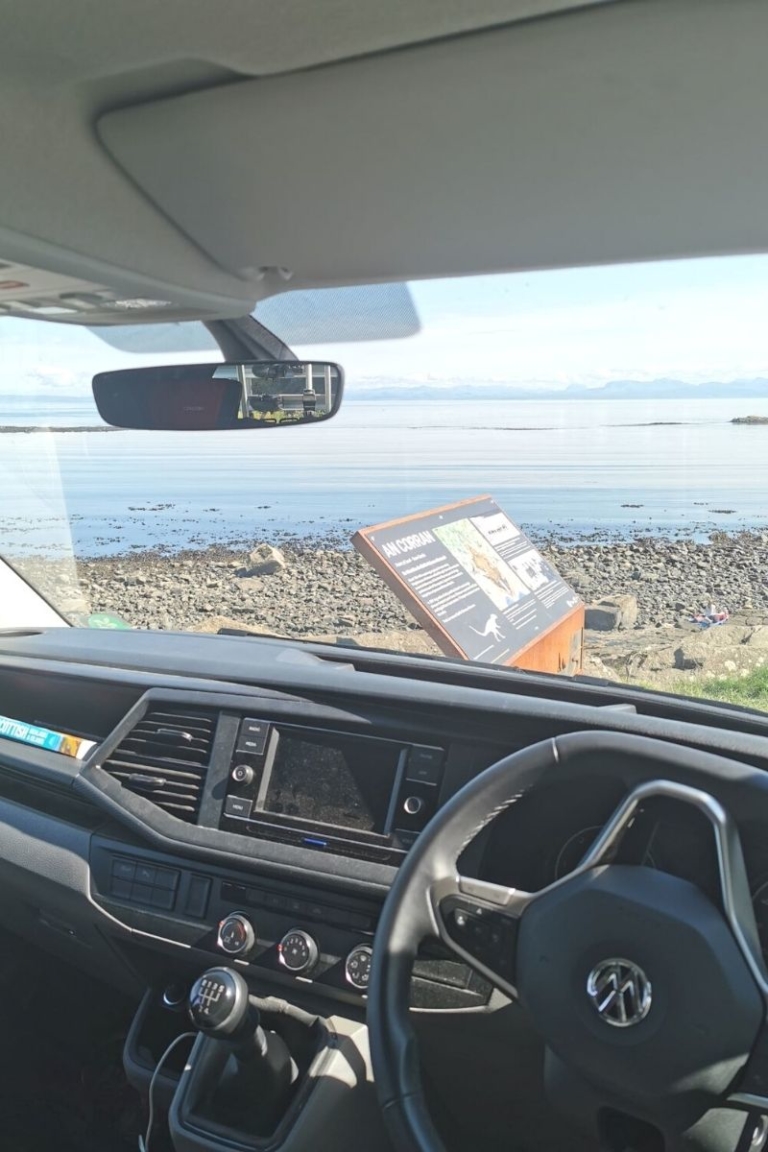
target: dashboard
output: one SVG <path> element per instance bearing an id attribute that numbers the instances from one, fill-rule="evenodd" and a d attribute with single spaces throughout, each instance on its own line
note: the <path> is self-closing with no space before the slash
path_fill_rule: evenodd
<path id="1" fill-rule="evenodd" d="M 768 720 L 745 712 L 632 693 L 625 689 L 382 654 L 240 638 L 133 634 L 112 635 L 53 631 L 22 637 L 0 637 L 0 712 L 24 724 L 44 725 L 93 743 L 81 759 L 0 736 L 0 877 L 6 897 L 0 910 L 3 925 L 120 987 L 135 989 L 225 958 L 266 990 L 320 1011 L 335 1003 L 362 1016 L 378 917 L 398 868 L 437 809 L 486 767 L 524 746 L 571 731 L 614 728 L 722 753 L 742 763 L 746 775 L 768 769 Z M 575 868 L 602 825 L 637 780 L 637 765 L 598 758 L 525 794 L 472 841 L 461 863 L 463 873 L 534 892 Z M 694 808 L 657 797 L 643 806 L 616 850 L 616 861 L 666 871 L 696 884 L 716 904 L 720 898 L 712 826 Z M 493 1000 L 490 985 L 437 944 L 427 944 L 413 972 L 413 1007 L 449 1010 L 484 1007 Z M 768 951 L 768 812 L 746 803 L 735 780 L 723 784 L 720 798 L 739 824 L 763 947 Z"/>

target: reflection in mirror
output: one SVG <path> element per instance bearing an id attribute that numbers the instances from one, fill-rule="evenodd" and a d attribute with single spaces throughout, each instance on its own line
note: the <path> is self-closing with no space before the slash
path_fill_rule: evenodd
<path id="1" fill-rule="evenodd" d="M 167 430 L 255 429 L 321 422 L 335 415 L 341 404 L 344 377 L 339 365 L 325 362 L 272 361 L 251 361 L 239 363 L 165 366 L 101 373 L 93 378 L 93 392 L 98 411 L 106 423 L 123 428 Z"/>

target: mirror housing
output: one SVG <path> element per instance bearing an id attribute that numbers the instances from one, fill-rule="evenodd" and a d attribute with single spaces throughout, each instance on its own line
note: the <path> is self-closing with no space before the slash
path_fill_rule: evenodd
<path id="1" fill-rule="evenodd" d="M 117 427 L 147 430 L 237 430 L 286 427 L 318 423 L 331 418 L 339 411 L 343 392 L 343 372 L 339 365 L 327 362 L 285 361 L 246 361 L 240 362 L 163 366 L 99 373 L 93 379 L 93 395 L 99 414 L 106 423 Z"/>

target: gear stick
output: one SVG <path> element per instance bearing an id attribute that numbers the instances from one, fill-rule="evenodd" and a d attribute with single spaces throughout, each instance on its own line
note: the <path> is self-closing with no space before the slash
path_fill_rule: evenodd
<path id="1" fill-rule="evenodd" d="M 237 1117 L 258 1135 L 271 1133 L 286 1110 L 297 1070 L 285 1041 L 276 1033 L 262 1028 L 258 1008 L 250 1002 L 248 986 L 241 973 L 223 967 L 209 969 L 200 976 L 190 990 L 188 1005 L 189 1015 L 196 1029 L 228 1049 L 222 1074 L 213 1094 L 213 1105 L 224 1110 L 230 1123 Z"/>

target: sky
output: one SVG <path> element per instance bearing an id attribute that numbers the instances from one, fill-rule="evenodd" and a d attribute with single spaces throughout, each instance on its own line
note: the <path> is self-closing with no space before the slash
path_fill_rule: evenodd
<path id="1" fill-rule="evenodd" d="M 419 334 L 404 340 L 295 347 L 304 357 L 335 359 L 344 365 L 349 388 L 379 381 L 498 382 L 534 386 L 598 385 L 611 380 L 672 378 L 693 382 L 768 377 L 768 255 L 511 274 L 413 283 L 410 287 L 423 328 Z M 217 358 L 207 353 L 138 356 L 115 351 L 86 330 L 55 324 L 0 318 L 0 394 L 54 390 L 59 394 L 85 394 L 95 372 L 134 365 Z"/>

